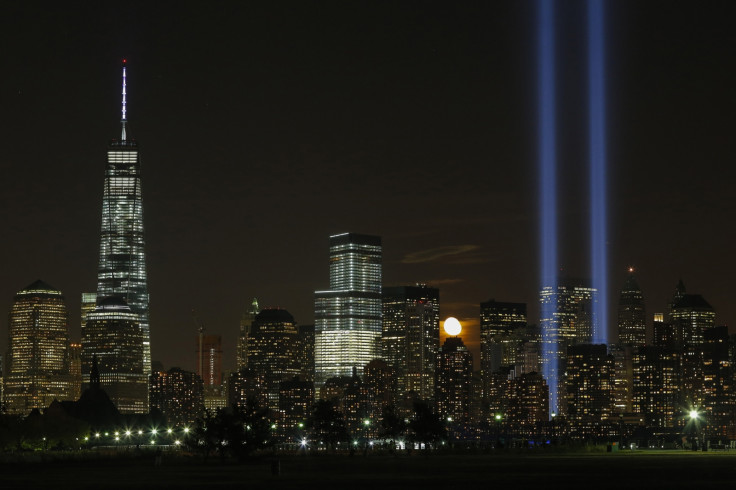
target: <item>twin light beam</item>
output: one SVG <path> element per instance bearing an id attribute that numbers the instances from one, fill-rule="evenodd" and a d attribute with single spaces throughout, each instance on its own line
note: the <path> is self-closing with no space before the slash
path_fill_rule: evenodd
<path id="1" fill-rule="evenodd" d="M 549 411 L 554 414 L 558 409 L 559 351 L 558 326 L 556 320 L 558 279 L 556 145 L 556 100 L 555 18 L 553 0 L 538 0 L 538 94 L 539 116 L 538 144 L 539 156 L 540 273 L 541 291 L 551 291 L 551 301 L 542 301 L 540 314 L 542 330 L 542 361 L 543 375 L 547 380 L 550 396 Z M 588 63 L 589 157 L 590 245 L 592 287 L 598 291 L 598 300 L 593 302 L 593 323 L 592 342 L 598 344 L 607 343 L 608 337 L 607 313 L 608 309 L 606 184 L 605 97 L 604 7 L 603 0 L 587 0 Z"/>

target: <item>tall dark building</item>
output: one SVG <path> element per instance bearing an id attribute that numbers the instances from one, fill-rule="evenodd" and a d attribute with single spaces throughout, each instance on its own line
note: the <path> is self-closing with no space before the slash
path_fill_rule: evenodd
<path id="1" fill-rule="evenodd" d="M 583 436 L 602 434 L 602 423 L 611 418 L 614 406 L 614 356 L 608 355 L 606 344 L 580 344 L 568 347 L 567 360 L 566 392 L 567 396 L 567 416 L 574 431 Z"/>
<path id="2" fill-rule="evenodd" d="M 204 391 L 202 379 L 194 373 L 176 368 L 172 368 L 168 371 L 155 372 L 151 375 L 150 396 L 150 402 L 151 408 L 157 408 L 165 415 L 169 424 L 175 426 L 192 426 L 204 412 Z"/>
<path id="3" fill-rule="evenodd" d="M 315 368 L 314 354 L 315 334 L 315 329 L 314 325 L 299 325 L 300 353 L 299 363 L 302 377 L 307 381 L 314 382 Z"/>
<path id="4" fill-rule="evenodd" d="M 266 308 L 261 310 L 253 322 L 249 336 L 247 348 L 248 356 L 248 368 L 259 374 L 264 376 L 269 407 L 275 410 L 279 408 L 279 383 L 286 379 L 290 380 L 300 374 L 300 342 L 298 328 L 291 314 L 284 309 L 272 308 Z"/>
<path id="5" fill-rule="evenodd" d="M 34 409 L 45 409 L 54 399 L 63 400 L 72 400 L 74 385 L 70 370 L 68 315 L 63 295 L 60 291 L 39 280 L 16 293 L 9 317 L 7 371 L 4 378 L 5 391 L 4 395 L 8 413 L 25 415 Z"/>
<path id="6" fill-rule="evenodd" d="M 380 237 L 351 233 L 332 235 L 329 240 L 330 257 L 329 264 L 330 290 L 315 292 L 315 386 L 318 391 L 329 377 L 352 375 L 354 368 L 360 374 L 367 363 L 380 356 L 380 342 L 382 330 L 382 308 L 381 299 L 382 277 L 382 250 Z"/>
<path id="7" fill-rule="evenodd" d="M 525 303 L 498 302 L 493 299 L 480 304 L 481 360 L 481 373 L 492 373 L 502 366 L 513 366 L 516 362 L 517 353 L 524 339 L 521 334 L 527 325 L 527 309 Z"/>
<path id="8" fill-rule="evenodd" d="M 92 383 L 93 365 L 96 360 L 99 385 L 106 393 L 121 413 L 147 413 L 149 409 L 149 373 L 145 371 L 143 361 L 143 333 L 139 322 L 140 316 L 132 311 L 121 297 L 112 297 L 99 301 L 94 311 L 87 314 L 87 322 L 82 332 L 82 374 L 84 382 Z"/>
<path id="9" fill-rule="evenodd" d="M 133 314 L 137 315 L 141 332 L 143 369 L 148 375 L 151 371 L 150 328 L 149 323 L 149 299 L 147 283 L 141 183 L 141 168 L 137 143 L 127 136 L 126 66 L 123 60 L 121 136 L 120 140 L 112 140 L 108 146 L 103 198 L 98 275 L 97 302 L 114 295 L 123 298 Z"/>
<path id="10" fill-rule="evenodd" d="M 473 376 L 473 363 L 472 354 L 467 348 L 460 337 L 447 337 L 438 355 L 436 386 L 436 401 L 439 415 L 444 419 L 450 418 L 455 426 L 459 427 L 468 425 L 470 421 L 472 374 Z"/>
<path id="11" fill-rule="evenodd" d="M 636 350 L 633 355 L 633 412 L 643 416 L 646 427 L 663 430 L 675 428 L 681 424 L 684 407 L 681 391 L 681 350 L 671 345 L 656 345 L 642 347 Z"/>
<path id="12" fill-rule="evenodd" d="M 550 390 L 550 412 L 564 415 L 566 399 L 564 392 L 565 386 L 565 373 L 567 346 L 590 343 L 598 326 L 594 313 L 593 305 L 597 300 L 598 293 L 596 289 L 589 286 L 587 281 L 578 279 L 564 278 L 556 288 L 544 287 L 540 293 L 541 310 L 540 323 L 542 338 L 542 371 Z"/>
<path id="13" fill-rule="evenodd" d="M 646 318 L 643 295 L 633 275 L 633 269 L 629 269 L 629 274 L 621 290 L 619 298 L 618 321 L 618 331 L 619 343 L 625 344 L 637 347 L 642 346 L 646 344 Z"/>
<path id="14" fill-rule="evenodd" d="M 253 322 L 260 311 L 258 300 L 254 297 L 252 300 L 247 312 L 244 313 L 241 320 L 237 348 L 237 358 L 236 360 L 237 370 L 247 367 L 247 339 Z"/>
<path id="15" fill-rule="evenodd" d="M 703 358 L 703 392 L 705 416 L 712 435 L 725 439 L 736 430 L 736 392 L 734 388 L 734 371 L 731 363 L 729 350 L 730 344 L 728 330 L 724 325 L 704 330 Z"/>
<path id="16" fill-rule="evenodd" d="M 703 354 L 704 332 L 714 327 L 715 323 L 715 312 L 711 305 L 700 295 L 694 294 L 683 294 L 678 300 L 674 301 L 671 313 L 671 320 L 674 326 L 676 337 L 681 338 L 682 356 L 682 392 L 685 404 L 694 407 L 698 407 L 704 405 L 703 379 L 704 375 Z"/>
<path id="17" fill-rule="evenodd" d="M 425 400 L 433 398 L 436 366 L 440 340 L 439 321 L 439 290 L 423 285 L 390 287 L 383 288 L 383 310 L 382 357 L 393 370 L 397 379 L 397 396 L 402 399 L 411 392 Z"/>

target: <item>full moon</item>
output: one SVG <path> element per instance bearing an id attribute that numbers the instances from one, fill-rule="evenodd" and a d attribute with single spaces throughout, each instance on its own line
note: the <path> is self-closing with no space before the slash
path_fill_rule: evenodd
<path id="1" fill-rule="evenodd" d="M 447 334 L 451 336 L 457 336 L 461 331 L 461 324 L 456 318 L 452 317 L 448 317 L 444 323 L 444 329 Z"/>

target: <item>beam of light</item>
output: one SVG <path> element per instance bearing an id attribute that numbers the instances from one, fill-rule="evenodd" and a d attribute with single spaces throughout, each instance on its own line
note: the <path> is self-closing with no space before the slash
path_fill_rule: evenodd
<path id="1" fill-rule="evenodd" d="M 558 380 L 558 354 L 557 337 L 553 320 L 557 307 L 557 294 L 544 294 L 550 292 L 557 293 L 557 225 L 556 220 L 557 208 L 556 185 L 556 150 L 555 57 L 553 0 L 538 0 L 538 105 L 539 109 L 538 134 L 540 245 L 540 290 L 542 295 L 540 322 L 542 330 L 542 365 L 543 375 L 548 384 L 550 397 L 549 409 L 551 414 L 557 410 Z"/>
<path id="2" fill-rule="evenodd" d="M 593 343 L 597 344 L 608 343 L 608 316 L 607 237 L 606 186 L 606 131 L 605 82 L 604 13 L 603 0 L 588 0 L 588 58 L 589 80 L 589 153 L 590 175 L 589 189 L 590 199 L 590 233 L 592 286 L 597 290 L 598 298 L 593 303 Z"/>

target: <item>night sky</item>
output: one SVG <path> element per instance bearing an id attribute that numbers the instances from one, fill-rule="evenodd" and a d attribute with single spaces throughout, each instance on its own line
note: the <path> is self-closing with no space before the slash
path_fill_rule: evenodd
<path id="1" fill-rule="evenodd" d="M 328 235 L 348 231 L 383 236 L 385 286 L 426 282 L 440 288 L 442 318 L 453 314 L 466 323 L 465 341 L 477 350 L 479 302 L 491 299 L 529 303 L 530 323 L 538 320 L 536 12 L 535 2 L 331 2 L 259 3 L 160 2 L 41 6 L 19 1 L 0 5 L 1 72 L 0 83 L 1 202 L 2 222 L 0 297 L 8 312 L 14 293 L 39 278 L 64 291 L 73 338 L 79 339 L 79 294 L 95 291 L 106 145 L 120 134 L 120 60 L 128 58 L 128 133 L 140 144 L 149 283 L 153 359 L 194 370 L 196 328 L 191 313 L 194 308 L 209 333 L 223 335 L 226 368 L 233 368 L 239 320 L 251 298 L 290 310 L 299 324 L 313 324 L 313 291 L 328 288 Z M 734 283 L 736 124 L 736 9 L 733 2 L 607 2 L 607 45 L 610 303 L 612 320 L 628 265 L 635 265 L 649 314 L 663 311 L 680 277 L 690 293 L 701 293 L 717 310 L 717 323 L 736 326 Z M 561 267 L 571 276 L 588 276 L 587 116 L 585 3 L 557 3 Z M 0 322 L 0 350 L 7 347 L 7 321 Z"/>

